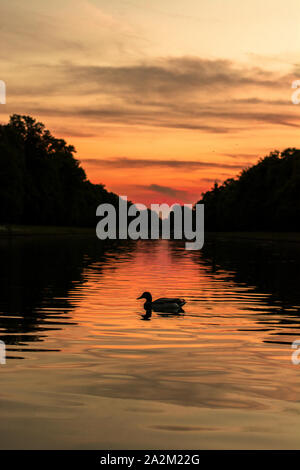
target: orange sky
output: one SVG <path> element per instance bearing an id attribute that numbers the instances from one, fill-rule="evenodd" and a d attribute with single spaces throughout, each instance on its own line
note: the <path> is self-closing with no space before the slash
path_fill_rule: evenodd
<path id="1" fill-rule="evenodd" d="M 298 0 L 246 0 L 242 2 L 235 0 L 109 0 L 54 0 L 50 3 L 37 0 L 0 0 L 1 32 L 1 77 L 7 84 L 7 105 L 0 105 L 0 120 L 5 123 L 11 113 L 29 114 L 41 121 L 58 137 L 63 137 L 77 148 L 77 155 L 92 182 L 104 183 L 108 189 L 123 195 L 136 202 L 196 202 L 203 191 L 210 188 L 214 181 L 237 175 L 241 169 L 273 150 L 291 146 L 299 147 L 300 106 L 291 103 L 291 82 L 300 78 L 299 56 L 300 42 L 300 5 Z"/>

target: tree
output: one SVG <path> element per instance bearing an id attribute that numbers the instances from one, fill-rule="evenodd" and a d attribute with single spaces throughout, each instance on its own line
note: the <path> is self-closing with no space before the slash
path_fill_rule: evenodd
<path id="1" fill-rule="evenodd" d="M 68 145 L 64 140 L 53 137 L 43 124 L 28 116 L 12 115 L 8 124 L 0 126 L 0 223 L 78 226 L 96 226 L 96 207 L 103 202 L 108 202 L 118 207 L 118 195 L 109 192 L 100 184 L 92 184 L 87 178 L 84 170 L 78 160 L 74 158 L 75 149 L 72 145 Z"/>
<path id="2" fill-rule="evenodd" d="M 199 203 L 205 203 L 205 224 L 206 230 L 215 231 L 256 231 L 260 230 L 273 231 L 300 231 L 300 150 L 289 148 L 282 152 L 276 151 L 272 152 L 255 165 L 243 170 L 237 178 L 226 180 L 221 186 L 215 185 L 213 189 L 202 194 L 202 198 Z"/>

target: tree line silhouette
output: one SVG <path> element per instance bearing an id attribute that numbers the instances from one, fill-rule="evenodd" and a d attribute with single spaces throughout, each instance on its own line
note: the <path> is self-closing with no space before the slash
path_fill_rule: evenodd
<path id="1" fill-rule="evenodd" d="M 87 179 L 86 174 L 79 161 L 74 156 L 75 148 L 64 140 L 55 138 L 42 124 L 29 116 L 15 115 L 11 116 L 8 124 L 0 125 L 0 224 L 18 224 L 95 227 L 97 223 L 96 209 L 100 203 L 111 203 L 118 212 L 119 196 L 106 190 L 103 184 L 93 184 Z M 243 170 L 237 178 L 230 178 L 220 185 L 216 182 L 212 189 L 202 194 L 200 202 L 205 205 L 205 231 L 300 231 L 300 149 L 288 148 L 282 152 L 274 151 L 251 167 Z M 150 222 L 151 211 L 147 210 Z"/>
<path id="2" fill-rule="evenodd" d="M 267 156 L 259 160 L 257 164 L 243 170 L 237 178 L 230 178 L 220 185 L 216 183 L 212 189 L 202 194 L 202 198 L 198 202 L 205 205 L 205 231 L 300 231 L 300 150 L 295 148 L 288 148 L 282 152 L 274 151 Z"/>
<path id="3" fill-rule="evenodd" d="M 28 116 L 12 115 L 8 124 L 0 125 L 0 223 L 9 224 L 53 225 L 64 226 L 96 226 L 96 207 L 102 203 L 110 203 L 117 207 L 118 203 L 118 196 L 106 190 L 102 184 L 92 184 L 87 178 L 85 173 L 78 160 L 74 158 L 75 148 L 68 144 L 64 140 L 53 137 L 43 124 Z"/>

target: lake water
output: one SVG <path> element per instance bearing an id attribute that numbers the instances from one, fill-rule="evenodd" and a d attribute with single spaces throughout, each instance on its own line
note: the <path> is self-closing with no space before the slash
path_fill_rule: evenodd
<path id="1" fill-rule="evenodd" d="M 300 365 L 293 365 L 291 343 L 300 337 L 300 244 L 267 241 L 209 238 L 200 252 L 185 251 L 183 243 L 165 241 L 151 242 L 130 242 L 119 245 L 104 245 L 95 238 L 24 238 L 0 241 L 1 276 L 0 289 L 0 339 L 6 343 L 7 363 L 0 366 L 1 448 L 58 449 L 279 449 L 300 448 Z M 145 290 L 151 291 L 154 297 L 179 296 L 188 300 L 182 315 L 161 315 L 155 312 L 150 319 L 143 318 L 142 302 L 135 299 Z"/>

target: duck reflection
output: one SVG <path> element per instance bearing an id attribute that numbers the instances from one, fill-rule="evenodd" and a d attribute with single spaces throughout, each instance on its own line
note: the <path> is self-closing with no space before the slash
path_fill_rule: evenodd
<path id="1" fill-rule="evenodd" d="M 146 310 L 146 313 L 141 315 L 141 320 L 148 321 L 151 319 L 152 315 L 152 310 L 150 309 L 151 310 Z"/>
<path id="2" fill-rule="evenodd" d="M 173 317 L 171 318 L 176 317 L 184 316 L 183 314 L 185 313 L 183 309 L 182 308 L 180 312 L 173 313 L 175 312 L 163 312 L 155 311 L 159 317 L 166 317 L 164 318 Z M 141 320 L 147 321 L 151 320 L 152 316 L 152 310 L 150 309 L 151 310 L 146 310 L 146 313 L 141 315 Z"/>

